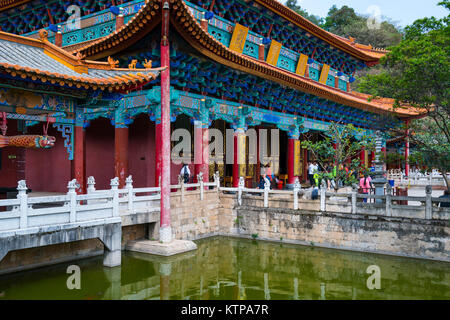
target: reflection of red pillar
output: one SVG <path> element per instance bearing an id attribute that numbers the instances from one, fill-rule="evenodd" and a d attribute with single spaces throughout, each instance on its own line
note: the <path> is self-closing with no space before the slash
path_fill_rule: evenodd
<path id="1" fill-rule="evenodd" d="M 233 168 L 233 187 L 238 187 L 239 181 L 239 173 L 238 154 L 238 137 L 236 132 L 234 135 L 234 149 Z"/>
<path id="2" fill-rule="evenodd" d="M 161 66 L 167 68 L 161 72 L 161 156 L 161 189 L 160 212 L 160 240 L 164 243 L 168 243 L 172 241 L 172 233 L 170 219 L 170 57 L 169 34 L 169 1 L 164 1 L 162 6 L 161 41 L 160 49 L 161 53 Z"/>
<path id="3" fill-rule="evenodd" d="M 160 275 L 160 300 L 170 300 L 170 276 L 168 275 Z"/>
<path id="4" fill-rule="evenodd" d="M 160 182 L 159 180 L 161 176 L 161 123 L 159 122 L 158 124 L 158 121 L 155 125 L 155 186 L 158 187 L 160 186 Z M 159 121 L 161 120 L 156 120 Z"/>
<path id="5" fill-rule="evenodd" d="M 295 158 L 294 160 L 295 154 L 294 149 L 295 143 L 295 139 L 288 138 L 288 151 L 287 155 L 288 161 L 288 184 L 295 184 L 294 168 L 294 164 Z"/>
<path id="6" fill-rule="evenodd" d="M 80 189 L 77 190 L 77 192 L 82 194 L 86 193 L 86 168 L 85 139 L 86 133 L 84 128 L 80 126 L 75 126 L 75 142 L 74 151 L 73 170 L 73 174 L 72 178 L 77 180 L 78 184 L 80 185 Z"/>
<path id="7" fill-rule="evenodd" d="M 405 175 L 408 176 L 409 176 L 410 167 L 409 162 L 409 120 L 406 120 L 405 123 L 406 127 L 405 138 Z"/>
<path id="8" fill-rule="evenodd" d="M 119 177 L 119 188 L 123 188 L 125 185 L 125 180 L 128 174 L 128 147 L 129 129 L 127 128 L 115 127 L 115 154 L 114 161 L 115 173 L 115 177 Z"/>

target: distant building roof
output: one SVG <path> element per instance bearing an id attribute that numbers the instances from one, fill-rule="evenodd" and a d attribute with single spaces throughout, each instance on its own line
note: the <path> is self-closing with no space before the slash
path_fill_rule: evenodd
<path id="1" fill-rule="evenodd" d="M 13 76 L 19 76 L 24 79 L 27 78 L 64 85 L 105 90 L 106 89 L 110 91 L 129 90 L 154 80 L 159 74 L 160 69 L 124 69 L 116 68 L 114 62 L 98 62 L 86 60 L 79 55 L 75 56 L 54 45 L 47 40 L 47 31 L 41 29 L 40 34 L 41 38 L 37 40 L 2 32 L 0 32 L 0 72 L 5 72 Z"/>

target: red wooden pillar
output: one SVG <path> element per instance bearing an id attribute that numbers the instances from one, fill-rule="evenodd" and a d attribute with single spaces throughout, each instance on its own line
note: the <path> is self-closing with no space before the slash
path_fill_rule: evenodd
<path id="1" fill-rule="evenodd" d="M 409 124 L 409 120 L 406 120 L 405 123 L 406 127 L 405 138 L 405 175 L 408 176 L 409 176 L 410 167 L 409 162 Z"/>
<path id="2" fill-rule="evenodd" d="M 203 159 L 202 154 L 203 148 L 202 143 L 203 145 L 203 136 L 202 138 L 203 132 L 201 122 L 202 121 L 195 121 L 194 124 L 194 182 L 198 182 L 197 180 L 197 176 L 202 170 Z"/>
<path id="3" fill-rule="evenodd" d="M 246 149 L 245 140 L 242 138 L 245 137 L 245 133 L 244 129 L 236 129 L 234 136 L 234 151 L 233 174 L 233 187 L 238 187 L 241 169 L 245 168 L 246 164 L 245 149 Z M 243 175 L 245 179 L 245 174 L 243 174 Z M 244 171 L 246 170 L 241 170 Z"/>
<path id="4" fill-rule="evenodd" d="M 203 174 L 203 181 L 205 182 L 209 182 L 209 128 L 207 127 L 202 129 L 202 164 L 200 170 Z"/>
<path id="5" fill-rule="evenodd" d="M 119 188 L 123 188 L 125 185 L 125 181 L 128 174 L 128 156 L 129 134 L 129 130 L 127 127 L 119 126 L 118 127 L 116 123 L 115 132 L 115 152 L 114 159 L 115 177 L 119 177 Z"/>
<path id="6" fill-rule="evenodd" d="M 233 187 L 238 187 L 239 181 L 239 173 L 238 154 L 239 150 L 238 145 L 238 134 L 239 133 L 235 132 L 234 137 L 234 149 L 233 168 Z"/>
<path id="7" fill-rule="evenodd" d="M 169 0 L 164 0 L 162 7 L 161 42 L 160 46 L 161 54 L 161 66 L 167 68 L 161 72 L 161 199 L 160 203 L 161 208 L 160 213 L 160 241 L 164 243 L 168 243 L 172 241 L 172 234 L 170 218 L 170 58 L 169 35 Z"/>
<path id="8" fill-rule="evenodd" d="M 75 140 L 73 166 L 72 179 L 76 179 L 80 187 L 77 191 L 77 193 L 82 194 L 86 194 L 86 155 L 85 140 L 86 134 L 85 130 L 82 125 L 80 126 L 75 126 L 74 131 L 75 129 L 74 136 Z"/>
<path id="9" fill-rule="evenodd" d="M 295 139 L 289 136 L 288 141 L 288 148 L 287 152 L 288 164 L 288 184 L 294 184 L 295 182 L 294 170 L 295 152 L 294 148 L 295 146 Z"/>
<path id="10" fill-rule="evenodd" d="M 161 125 L 160 120 L 156 119 L 155 130 L 155 185 L 156 187 L 160 187 L 161 167 L 161 145 L 162 147 L 161 140 Z"/>
<path id="11" fill-rule="evenodd" d="M 257 185 L 259 184 L 261 173 L 261 166 L 260 147 L 260 135 L 259 133 L 260 127 L 258 126 L 255 128 L 257 132 L 257 162 L 255 171 L 256 175 L 256 181 Z"/>
<path id="12" fill-rule="evenodd" d="M 359 155 L 360 157 L 360 163 L 361 167 L 365 167 L 365 147 L 362 147 Z"/>

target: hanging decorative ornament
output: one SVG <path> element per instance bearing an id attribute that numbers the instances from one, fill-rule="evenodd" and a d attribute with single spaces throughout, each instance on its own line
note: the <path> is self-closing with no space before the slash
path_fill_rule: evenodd
<path id="1" fill-rule="evenodd" d="M 6 113 L 4 112 L 0 112 L 0 129 L 3 136 L 5 136 L 7 131 L 7 122 Z"/>

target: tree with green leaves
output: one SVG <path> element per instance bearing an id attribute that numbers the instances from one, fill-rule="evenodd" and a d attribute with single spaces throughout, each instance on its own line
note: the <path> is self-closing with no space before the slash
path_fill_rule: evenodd
<path id="1" fill-rule="evenodd" d="M 324 19 L 316 15 L 311 15 L 299 5 L 297 4 L 297 0 L 287 0 L 285 4 L 287 7 L 309 20 L 313 23 L 321 27 L 322 27 L 324 23 Z"/>
<path id="2" fill-rule="evenodd" d="M 398 44 L 402 40 L 402 35 L 398 27 L 392 22 L 388 20 L 382 21 L 378 28 L 369 28 L 368 23 L 368 17 L 356 13 L 354 9 L 347 6 L 342 6 L 339 10 L 335 5 L 330 8 L 323 27 L 330 32 L 345 37 L 351 37 L 355 38 L 356 42 L 377 47 L 386 48 L 390 46 Z"/>
<path id="3" fill-rule="evenodd" d="M 310 134 L 304 134 L 305 138 L 301 144 L 302 148 L 307 149 L 317 161 L 324 170 L 319 173 L 319 179 L 335 180 L 335 191 L 342 185 L 351 185 L 358 182 L 359 174 L 363 174 L 368 173 L 368 168 L 361 166 L 358 156 L 362 148 L 370 152 L 374 150 L 374 141 L 370 137 L 366 135 L 362 129 L 356 127 L 351 124 L 344 125 L 336 122 L 331 122 L 322 139 L 314 142 Z M 353 171 L 355 174 L 348 174 Z M 349 172 L 345 170 L 346 166 Z"/>
<path id="4" fill-rule="evenodd" d="M 381 61 L 382 70 L 380 68 L 378 74 L 368 75 L 359 82 L 359 90 L 372 95 L 372 97 L 391 97 L 395 99 L 394 108 L 404 108 L 408 106 L 421 112 L 427 117 L 411 121 L 409 138 L 415 146 L 415 152 L 420 154 L 429 166 L 439 169 L 443 173 L 450 172 L 450 108 L 449 104 L 450 92 L 450 29 L 448 24 L 450 15 L 442 19 L 437 19 L 433 17 L 417 20 L 411 25 L 405 28 L 405 35 L 403 41 L 398 45 L 390 48 L 390 52 Z M 392 129 L 393 134 L 398 136 L 405 133 L 405 126 Z M 450 1 L 446 0 L 438 3 L 450 10 Z M 444 173 L 446 185 L 449 190 L 449 182 Z"/>

